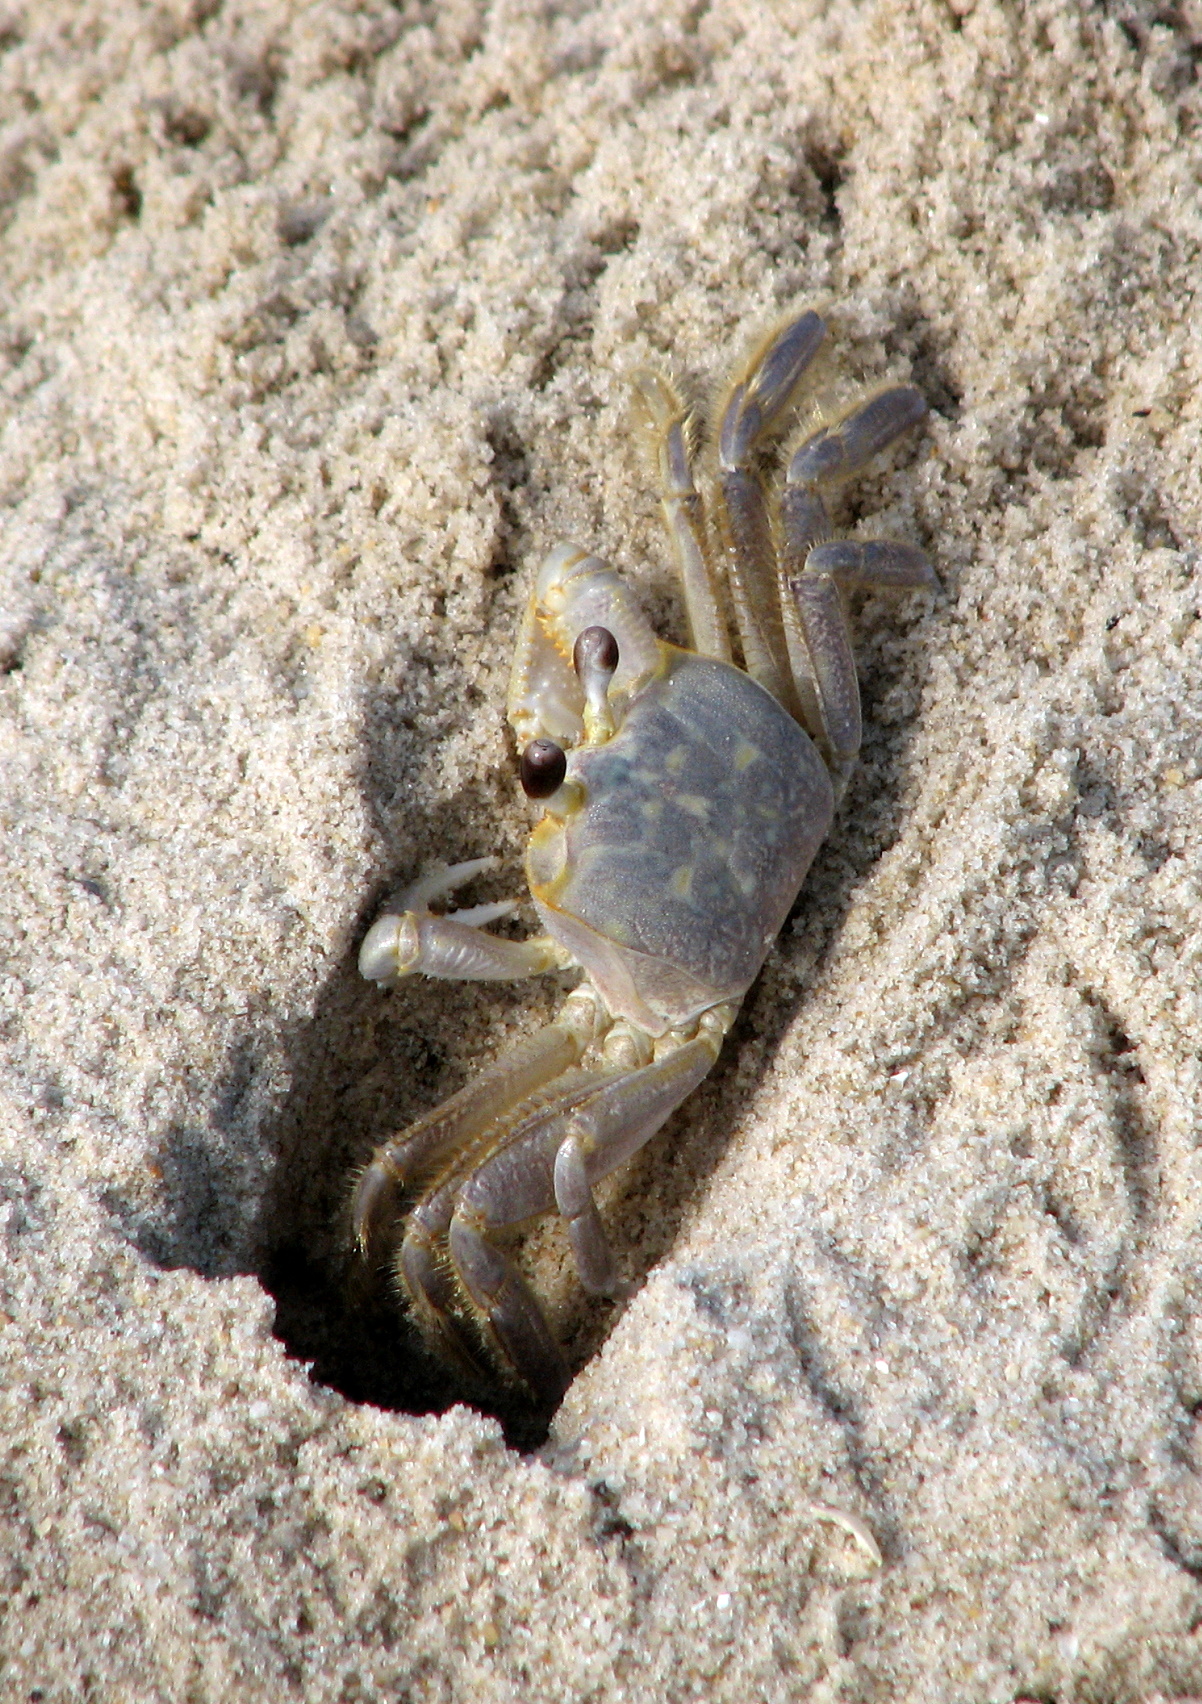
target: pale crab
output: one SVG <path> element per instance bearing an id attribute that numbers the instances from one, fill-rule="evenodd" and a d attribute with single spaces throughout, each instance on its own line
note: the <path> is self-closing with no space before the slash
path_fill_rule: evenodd
<path id="1" fill-rule="evenodd" d="M 415 973 L 455 979 L 509 979 L 578 966 L 584 975 L 555 1020 L 487 1066 L 463 1089 L 376 1150 L 355 1187 L 352 1232 L 366 1258 L 403 1228 L 395 1271 L 422 1333 L 443 1354 L 478 1371 L 482 1348 L 547 1406 L 565 1390 L 568 1367 L 532 1288 L 497 1236 L 549 1211 L 562 1215 L 581 1284 L 604 1298 L 626 1295 L 594 1198 L 594 1186 L 635 1153 L 706 1076 L 827 832 L 861 741 L 860 698 L 843 597 L 857 588 L 922 588 L 935 583 L 925 556 L 910 544 L 832 540 L 823 490 L 855 472 L 926 413 L 915 387 L 892 386 L 805 437 L 789 457 L 775 514 L 760 469 L 762 454 L 790 423 L 795 392 L 826 331 L 813 311 L 778 327 L 733 379 L 716 422 L 716 551 L 694 476 L 694 412 L 663 377 L 639 374 L 635 395 L 656 449 L 666 524 L 677 555 L 690 647 L 661 641 L 619 576 L 598 558 L 571 546 L 555 549 L 542 565 L 520 631 L 508 702 L 526 794 L 544 807 L 526 850 L 528 888 L 546 933 L 522 941 L 490 935 L 483 926 L 516 909 L 516 900 L 438 914 L 430 904 L 498 862 L 487 857 L 426 873 L 369 930 L 358 961 L 363 975 L 386 988 Z M 742 666 L 732 661 L 726 603 L 731 606 Z"/>

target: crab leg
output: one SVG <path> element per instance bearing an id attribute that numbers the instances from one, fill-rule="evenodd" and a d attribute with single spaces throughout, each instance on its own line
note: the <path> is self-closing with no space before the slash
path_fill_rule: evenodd
<path id="1" fill-rule="evenodd" d="M 394 1218 L 399 1196 L 468 1153 L 491 1126 L 522 1102 L 575 1065 L 598 1032 L 601 1012 L 595 996 L 587 987 L 569 995 L 557 1020 L 514 1045 L 473 1077 L 467 1085 L 397 1135 L 379 1146 L 358 1179 L 352 1203 L 352 1233 L 360 1255 L 366 1258 Z"/>
<path id="2" fill-rule="evenodd" d="M 836 778 L 845 775 L 860 748 L 862 733 L 861 709 L 858 679 L 841 591 L 874 586 L 883 589 L 916 589 L 934 585 L 934 574 L 924 554 L 915 547 L 885 541 L 861 544 L 850 541 L 833 541 L 815 546 L 806 557 L 803 572 L 788 581 L 797 609 L 812 673 L 822 734 L 828 746 Z"/>
<path id="3" fill-rule="evenodd" d="M 514 1262 L 488 1239 L 456 1218 L 450 1227 L 449 1248 L 456 1272 L 466 1287 L 475 1308 L 484 1317 L 504 1360 L 528 1386 L 538 1401 L 550 1408 L 557 1406 L 571 1378 L 566 1360 L 551 1332 L 542 1308 Z"/>
<path id="4" fill-rule="evenodd" d="M 924 554 L 914 546 L 886 541 L 828 540 L 829 520 L 821 488 L 854 473 L 925 414 L 926 402 L 915 388 L 901 385 L 882 392 L 836 424 L 814 434 L 791 456 L 782 503 L 782 570 L 797 613 L 813 691 L 814 733 L 825 740 L 837 786 L 844 782 L 861 744 L 862 730 L 859 682 L 841 594 L 864 587 L 911 589 L 934 585 L 934 574 Z"/>
<path id="5" fill-rule="evenodd" d="M 651 435 L 659 473 L 662 508 L 667 529 L 674 548 L 683 593 L 690 646 L 700 653 L 727 662 L 731 657 L 730 641 L 709 549 L 702 498 L 695 485 L 691 466 L 694 434 L 692 412 L 667 382 L 655 372 L 640 372 L 634 380 L 638 406 Z"/>
<path id="6" fill-rule="evenodd" d="M 592 1187 L 645 1144 L 711 1069 L 734 1009 L 728 1005 L 705 1014 L 696 1037 L 670 1046 L 649 1064 L 631 1071 L 609 1075 L 594 1084 L 577 1085 L 521 1123 L 503 1148 L 476 1168 L 459 1191 L 447 1238 L 455 1270 L 506 1359 L 538 1394 L 558 1398 L 563 1386 L 562 1359 L 535 1297 L 513 1261 L 491 1241 L 491 1234 L 557 1207 L 566 1219 L 581 1281 L 595 1293 L 617 1295 L 623 1291 L 592 1195 Z"/>
<path id="7" fill-rule="evenodd" d="M 728 577 L 747 671 L 795 716 L 799 710 L 780 599 L 777 560 L 764 484 L 755 465 L 756 453 L 766 439 L 781 428 L 799 380 L 814 357 L 825 333 L 824 321 L 811 311 L 782 327 L 755 356 L 746 376 L 732 389 L 720 423 L 718 447 L 719 483 L 722 499 L 719 514 Z"/>
<path id="8" fill-rule="evenodd" d="M 461 1295 L 455 1274 L 445 1254 L 445 1236 L 451 1217 L 456 1179 L 421 1201 L 408 1222 L 396 1265 L 397 1274 L 409 1298 L 412 1313 L 428 1343 L 449 1360 L 477 1379 L 485 1375 L 477 1340 L 463 1316 Z"/>
<path id="9" fill-rule="evenodd" d="M 844 419 L 813 434 L 791 455 L 781 500 L 781 513 L 786 573 L 799 571 L 809 547 L 830 537 L 830 522 L 821 490 L 853 475 L 927 413 L 927 404 L 919 391 L 913 386 L 898 386 L 887 389 L 850 412 Z"/>
<path id="10" fill-rule="evenodd" d="M 500 1150 L 527 1142 L 532 1129 L 598 1088 L 598 1077 L 574 1072 L 568 1081 L 549 1085 L 546 1094 L 525 1096 L 532 1105 L 511 1107 L 507 1118 L 500 1114 L 456 1158 L 443 1182 L 416 1204 L 407 1222 L 397 1266 L 423 1332 L 469 1371 L 481 1372 L 477 1350 L 464 1319 L 464 1301 L 489 1324 L 505 1358 L 537 1392 L 558 1395 L 567 1384 L 567 1367 L 532 1293 L 512 1261 L 468 1226 L 459 1236 L 477 1283 L 473 1287 L 447 1253 L 460 1196 L 479 1163 L 489 1164 L 490 1142 Z M 493 1314 L 510 1324 L 507 1335 L 496 1329 Z"/>

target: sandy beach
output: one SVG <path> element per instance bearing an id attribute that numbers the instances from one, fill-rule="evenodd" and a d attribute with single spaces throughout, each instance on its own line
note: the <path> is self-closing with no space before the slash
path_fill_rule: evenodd
<path id="1" fill-rule="evenodd" d="M 1181 1704 L 1202 1695 L 1201 1440 L 1202 410 L 1200 8 L 921 0 L 567 4 L 300 0 L 8 0 L 0 18 L 0 1691 L 12 1700 L 746 1704 Z M 557 1224 L 539 1226 L 528 1250 L 577 1376 L 545 1435 L 463 1404 L 416 1352 L 387 1290 L 347 1278 L 347 1182 L 377 1144 L 556 1008 L 566 984 L 415 983 L 384 995 L 357 976 L 358 944 L 383 902 L 431 862 L 500 854 L 512 890 L 530 823 L 502 714 L 514 636 L 540 557 L 566 539 L 612 560 L 669 638 L 683 621 L 629 381 L 652 366 L 710 393 L 772 323 L 806 305 L 828 318 L 830 350 L 802 407 L 816 418 L 888 383 L 916 383 L 932 412 L 839 498 L 839 529 L 920 544 L 939 588 L 856 607 L 866 744 L 832 831 L 707 1083 L 606 1192 L 604 1211 L 633 1299 L 583 1306 Z"/>

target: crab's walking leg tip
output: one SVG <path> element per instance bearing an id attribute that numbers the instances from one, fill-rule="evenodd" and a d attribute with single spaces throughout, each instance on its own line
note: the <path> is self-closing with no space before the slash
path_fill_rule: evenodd
<path id="1" fill-rule="evenodd" d="M 718 461 L 723 475 L 744 468 L 756 445 L 779 427 L 802 375 L 813 360 L 825 333 L 825 324 L 817 314 L 809 311 L 783 326 L 757 353 L 746 377 L 731 390 L 718 432 Z"/>
<path id="2" fill-rule="evenodd" d="M 895 386 L 881 392 L 836 422 L 812 434 L 791 456 L 785 480 L 789 486 L 810 486 L 841 479 L 862 470 L 871 459 L 924 418 L 928 411 L 926 400 L 914 386 Z"/>
<path id="3" fill-rule="evenodd" d="M 573 1133 L 567 1136 L 558 1150 L 554 1164 L 553 1179 L 557 1207 L 568 1226 L 569 1239 L 582 1285 L 591 1293 L 617 1301 L 627 1299 L 634 1288 L 621 1278 L 594 1199 L 588 1178 L 585 1148 L 580 1135 Z"/>
<path id="4" fill-rule="evenodd" d="M 400 1189 L 400 1180 L 394 1170 L 378 1155 L 365 1168 L 358 1180 L 352 1202 L 352 1233 L 355 1250 L 361 1259 L 368 1260 L 379 1240 L 380 1232 L 394 1217 Z"/>
<path id="5" fill-rule="evenodd" d="M 557 1407 L 570 1381 L 569 1369 L 538 1304 L 514 1264 L 467 1219 L 457 1214 L 451 1223 L 448 1241 L 452 1264 L 473 1301 L 485 1317 L 505 1359 L 541 1403 Z"/>

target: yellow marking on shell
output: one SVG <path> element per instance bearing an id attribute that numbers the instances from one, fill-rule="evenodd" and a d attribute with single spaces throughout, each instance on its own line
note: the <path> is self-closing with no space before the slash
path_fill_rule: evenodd
<path id="1" fill-rule="evenodd" d="M 693 865 L 685 865 L 677 868 L 670 877 L 669 888 L 674 897 L 687 901 L 691 895 L 691 886 L 694 873 Z"/>
<path id="2" fill-rule="evenodd" d="M 682 774 L 689 761 L 690 755 L 689 748 L 682 744 L 674 747 L 666 756 L 664 760 L 664 768 L 668 774 L 674 775 Z"/>
<path id="3" fill-rule="evenodd" d="M 704 796 L 681 793 L 676 795 L 675 802 L 680 809 L 695 817 L 703 819 L 707 817 L 710 809 L 710 803 Z"/>
<path id="4" fill-rule="evenodd" d="M 542 819 L 532 835 L 528 850 L 528 875 L 532 856 L 536 858 L 549 843 L 559 855 L 558 867 L 546 882 L 529 881 L 531 894 L 540 901 L 558 910 L 564 910 L 563 899 L 564 891 L 572 880 L 584 878 L 594 865 L 608 859 L 611 850 L 603 845 L 593 845 L 574 852 L 570 860 L 566 857 L 566 840 L 562 835 L 562 825 L 548 815 Z M 555 847 L 555 838 L 558 834 L 560 843 Z"/>
<path id="5" fill-rule="evenodd" d="M 658 821 L 663 815 L 663 800 L 658 798 L 651 798 L 644 801 L 641 808 L 643 817 L 649 821 Z"/>
<path id="6" fill-rule="evenodd" d="M 733 756 L 733 769 L 740 774 L 762 755 L 758 748 L 750 742 L 741 738 L 738 743 Z"/>
<path id="7" fill-rule="evenodd" d="M 753 872 L 745 868 L 741 869 L 731 864 L 728 866 L 730 875 L 744 897 L 750 899 L 756 894 L 759 884 Z"/>
<path id="8" fill-rule="evenodd" d="M 566 664 L 571 665 L 571 647 L 563 636 L 557 632 L 546 615 L 540 615 L 539 624 L 549 640 Z"/>
<path id="9" fill-rule="evenodd" d="M 532 896 L 553 904 L 555 896 L 561 891 L 568 874 L 563 831 L 563 825 L 548 814 L 541 819 L 532 832 L 527 850 L 527 872 L 536 867 L 554 866 L 547 881 L 539 882 L 530 876 L 529 885 Z"/>

